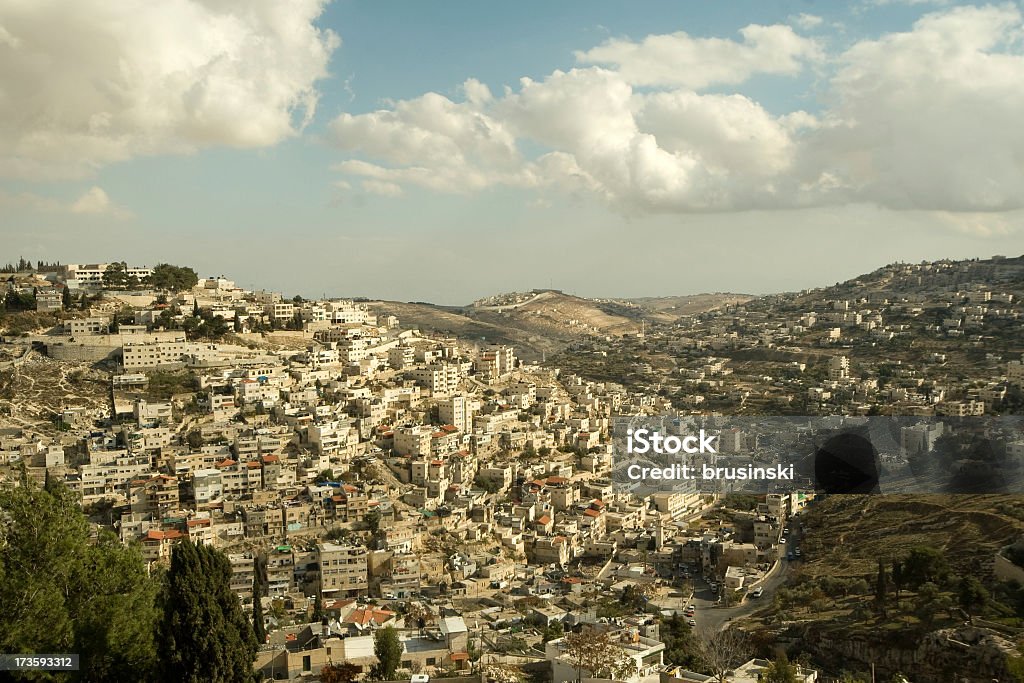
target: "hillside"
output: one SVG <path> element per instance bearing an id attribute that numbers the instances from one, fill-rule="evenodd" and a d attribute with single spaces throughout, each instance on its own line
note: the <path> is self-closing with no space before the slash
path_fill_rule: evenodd
<path id="1" fill-rule="evenodd" d="M 730 305 L 742 304 L 757 298 L 752 295 L 733 293 L 703 293 L 701 294 L 680 296 L 631 298 L 629 301 L 647 310 L 673 319 L 683 315 L 690 315 L 702 313 Z"/>
<path id="2" fill-rule="evenodd" d="M 754 298 L 743 294 L 702 294 L 685 296 L 633 299 L 593 299 L 575 296 L 556 290 L 535 290 L 528 292 L 505 293 L 483 298 L 463 307 L 443 306 L 422 302 L 375 301 L 368 305 L 379 314 L 395 314 L 404 324 L 429 332 L 455 336 L 464 340 L 514 344 L 519 348 L 523 357 L 529 360 L 561 351 L 573 342 L 586 338 L 635 334 L 647 325 L 673 322 L 681 316 L 714 310 L 728 304 L 742 303 Z"/>

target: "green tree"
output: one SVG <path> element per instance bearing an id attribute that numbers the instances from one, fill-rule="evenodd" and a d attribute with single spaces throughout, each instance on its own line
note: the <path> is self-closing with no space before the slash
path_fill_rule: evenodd
<path id="1" fill-rule="evenodd" d="M 252 616 L 254 637 L 258 645 L 264 644 L 267 636 L 262 607 L 262 584 L 259 577 L 259 570 L 254 571 L 253 592 L 253 614 Z"/>
<path id="2" fill-rule="evenodd" d="M 231 566 L 225 554 L 207 545 L 197 545 L 186 539 L 174 547 L 161 599 L 163 614 L 158 630 L 158 646 L 159 672 L 165 681 L 185 682 L 250 683 L 253 677 L 252 667 L 257 648 L 253 627 L 244 614 L 237 596 L 230 588 Z"/>
<path id="3" fill-rule="evenodd" d="M 977 614 L 984 610 L 990 599 L 990 595 L 988 591 L 976 577 L 963 577 L 959 583 L 957 595 L 960 607 L 970 615 Z"/>
<path id="4" fill-rule="evenodd" d="M 148 285 L 155 289 L 163 289 L 177 292 L 190 289 L 198 284 L 198 275 L 193 268 L 162 263 L 153 268 L 153 272 L 148 280 Z"/>
<path id="5" fill-rule="evenodd" d="M 919 546 L 912 549 L 903 563 L 902 578 L 905 585 L 910 588 L 916 588 L 927 582 L 941 583 L 949 573 L 948 562 L 938 549 L 926 546 Z"/>
<path id="6" fill-rule="evenodd" d="M 403 649 L 397 630 L 393 627 L 389 626 L 377 631 L 374 635 L 374 653 L 378 660 L 371 673 L 376 680 L 393 680 L 400 663 Z"/>
<path id="7" fill-rule="evenodd" d="M 786 654 L 782 652 L 775 660 L 768 665 L 761 674 L 760 680 L 764 683 L 796 683 L 796 667 L 790 663 Z"/>
<path id="8" fill-rule="evenodd" d="M 74 652 L 80 654 L 80 670 L 70 680 L 147 680 L 153 667 L 156 584 L 147 575 L 145 564 L 137 547 L 125 547 L 115 535 L 103 531 L 92 543 L 88 523 L 78 505 L 77 497 L 56 479 L 50 479 L 44 489 L 33 482 L 23 467 L 19 485 L 0 487 L 0 606 L 0 651 L 29 653 Z"/>
<path id="9" fill-rule="evenodd" d="M 102 284 L 104 288 L 111 289 L 124 289 L 128 284 L 127 262 L 123 262 L 112 263 L 107 266 L 102 276 Z"/>
<path id="10" fill-rule="evenodd" d="M 930 626 L 933 622 L 938 611 L 942 608 L 938 586 L 931 582 L 927 582 L 918 587 L 915 609 L 916 614 L 925 626 Z"/>
<path id="11" fill-rule="evenodd" d="M 72 298 L 70 292 L 70 288 L 66 286 L 62 288 L 62 308 L 66 311 L 71 309 L 72 305 Z"/>

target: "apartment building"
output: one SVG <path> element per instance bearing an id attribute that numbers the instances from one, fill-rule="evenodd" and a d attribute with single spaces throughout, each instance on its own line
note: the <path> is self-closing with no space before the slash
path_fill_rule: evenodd
<path id="1" fill-rule="evenodd" d="M 434 430 L 430 426 L 422 425 L 402 425 L 394 429 L 394 450 L 397 454 L 405 456 L 426 456 L 431 454 L 431 443 Z"/>
<path id="2" fill-rule="evenodd" d="M 109 327 L 109 319 L 106 317 L 94 316 L 91 317 L 67 320 L 64 324 L 64 329 L 70 336 L 75 337 L 90 335 L 107 334 Z"/>
<path id="3" fill-rule="evenodd" d="M 323 597 L 353 596 L 364 594 L 368 588 L 368 580 L 367 549 L 362 546 L 339 545 L 331 543 L 322 543 L 317 545 L 317 559 L 319 566 L 318 589 Z"/>
<path id="4" fill-rule="evenodd" d="M 172 342 L 129 342 L 124 345 L 122 351 L 122 365 L 126 371 L 131 371 L 178 366 L 184 363 L 186 355 L 197 352 L 206 345 L 185 341 L 183 334 L 181 340 Z M 210 348 L 217 348 L 211 345 Z"/>
<path id="5" fill-rule="evenodd" d="M 458 364 L 438 362 L 440 363 L 431 363 L 424 366 L 415 368 L 412 372 L 412 378 L 419 385 L 427 389 L 435 396 L 448 396 L 456 392 L 461 378 L 461 373 Z"/>
<path id="6" fill-rule="evenodd" d="M 52 288 L 38 288 L 35 293 L 36 307 L 36 312 L 50 312 L 61 311 L 63 308 L 63 294 L 62 289 Z"/>
<path id="7" fill-rule="evenodd" d="M 936 412 L 938 415 L 955 417 L 978 416 L 985 414 L 985 405 L 984 401 L 974 400 L 968 400 L 964 401 L 948 401 L 940 403 L 936 406 Z"/>
<path id="8" fill-rule="evenodd" d="M 256 568 L 255 556 L 251 553 L 239 553 L 237 554 L 229 554 L 228 558 L 231 566 L 231 574 L 230 585 L 231 591 L 238 595 L 243 604 L 251 603 L 254 597 L 253 590 Z"/>
<path id="9" fill-rule="evenodd" d="M 294 318 L 295 310 L 294 303 L 278 301 L 273 303 L 267 303 L 264 308 L 264 311 L 267 316 L 281 322 L 286 322 Z"/>
<path id="10" fill-rule="evenodd" d="M 266 568 L 267 578 L 267 594 L 272 597 L 286 593 L 294 587 L 294 577 L 295 559 L 292 547 L 288 545 L 280 545 L 271 549 L 268 555 Z"/>

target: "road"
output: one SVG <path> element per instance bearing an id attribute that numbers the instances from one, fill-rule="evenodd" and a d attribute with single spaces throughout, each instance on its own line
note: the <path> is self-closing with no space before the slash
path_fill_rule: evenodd
<path id="1" fill-rule="evenodd" d="M 792 519 L 791 524 L 793 531 L 787 540 L 787 547 L 781 558 L 771 569 L 761 585 L 764 594 L 759 598 L 746 597 L 737 605 L 727 608 L 713 606 L 718 597 L 703 580 L 698 577 L 695 581 L 695 589 L 693 603 L 696 609 L 694 618 L 700 631 L 715 632 L 723 629 L 731 622 L 749 615 L 760 608 L 770 604 L 777 589 L 784 584 L 790 573 L 791 567 L 800 560 L 786 560 L 787 553 L 795 551 L 799 544 L 800 531 L 798 520 Z"/>

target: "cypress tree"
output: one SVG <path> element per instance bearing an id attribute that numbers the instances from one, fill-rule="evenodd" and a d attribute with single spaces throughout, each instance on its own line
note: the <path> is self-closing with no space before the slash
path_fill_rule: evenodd
<path id="1" fill-rule="evenodd" d="M 259 578 L 258 569 L 254 576 L 253 587 L 253 626 L 254 636 L 259 646 L 266 642 L 266 631 L 264 623 L 261 600 L 262 594 L 262 587 Z"/>
<path id="2" fill-rule="evenodd" d="M 374 653 L 379 660 L 370 675 L 379 680 L 394 680 L 396 669 L 400 666 L 403 648 L 396 629 L 390 625 L 374 633 Z"/>
<path id="3" fill-rule="evenodd" d="M 19 486 L 0 485 L 0 536 L 5 542 L 0 558 L 0 644 L 0 651 L 33 653 L 72 652 L 80 654 L 80 670 L 74 681 L 148 680 L 154 660 L 155 586 L 148 575 L 139 549 L 125 547 L 114 534 L 104 531 L 92 540 L 88 521 L 79 509 L 78 498 L 56 477 L 49 476 L 41 489 L 22 466 Z"/>
<path id="4" fill-rule="evenodd" d="M 230 589 L 231 566 L 224 554 L 206 545 L 196 545 L 187 539 L 174 547 L 162 597 L 163 617 L 158 630 L 158 648 L 159 670 L 164 680 L 185 683 L 250 683 L 253 678 L 253 665 L 257 648 L 256 637 L 236 595 Z"/>

